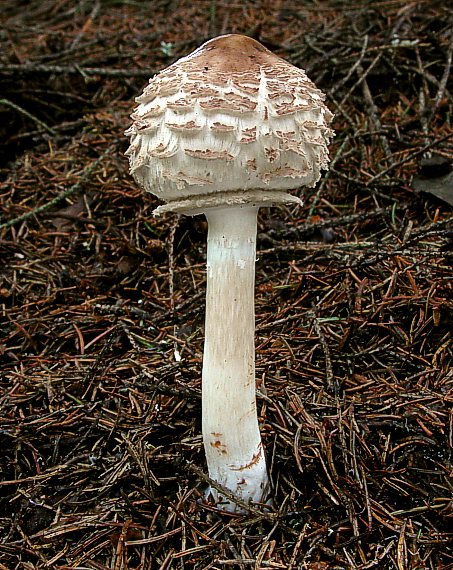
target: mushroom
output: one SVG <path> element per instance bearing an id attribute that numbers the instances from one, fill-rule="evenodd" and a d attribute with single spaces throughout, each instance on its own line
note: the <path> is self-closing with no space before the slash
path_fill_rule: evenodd
<path id="1" fill-rule="evenodd" d="M 171 212 L 193 215 L 205 213 L 208 223 L 206 315 L 204 352 L 202 372 L 202 432 L 209 476 L 244 502 L 265 502 L 269 500 L 270 484 L 258 423 L 255 391 L 254 298 L 257 216 L 259 207 L 277 204 L 300 204 L 301 200 L 286 191 L 302 186 L 313 187 L 319 179 L 321 170 L 329 168 L 327 144 L 333 132 L 328 126 L 333 116 L 324 104 L 325 96 L 308 78 L 304 71 L 291 65 L 249 37 L 232 34 L 214 38 L 156 75 L 136 100 L 139 105 L 131 116 L 133 122 L 128 130 L 130 171 L 140 186 L 166 202 L 155 210 L 156 214 Z M 241 513 L 244 509 L 220 490 L 212 488 L 209 492 L 220 509 Z"/>

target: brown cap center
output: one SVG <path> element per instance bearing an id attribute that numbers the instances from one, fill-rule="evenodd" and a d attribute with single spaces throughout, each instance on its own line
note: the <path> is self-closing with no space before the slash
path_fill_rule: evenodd
<path id="1" fill-rule="evenodd" d="M 199 68 L 209 72 L 232 73 L 259 72 L 261 65 L 271 65 L 277 62 L 286 63 L 286 62 L 271 52 L 257 41 L 247 36 L 236 34 L 231 34 L 218 37 L 208 41 L 190 55 L 182 59 L 188 62 L 193 60 Z"/>

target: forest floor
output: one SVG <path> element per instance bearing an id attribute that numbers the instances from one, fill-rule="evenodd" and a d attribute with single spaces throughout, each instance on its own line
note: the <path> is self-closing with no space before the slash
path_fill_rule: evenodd
<path id="1" fill-rule="evenodd" d="M 0 445 L 0 569 L 188 570 L 229 569 L 453 569 L 453 445 L 452 294 L 453 114 L 451 72 L 453 48 L 452 15 L 445 2 L 400 0 L 368 2 L 224 1 L 34 0 L 27 2 L 3 0 L 0 17 Z M 327 94 L 327 105 L 335 113 L 331 168 L 316 188 L 303 191 L 304 205 L 260 210 L 256 291 L 256 329 L 258 412 L 273 485 L 273 508 L 252 506 L 246 515 L 223 514 L 202 499 L 207 474 L 201 437 L 201 370 L 204 317 L 206 225 L 203 217 L 152 216 L 158 200 L 141 192 L 128 172 L 126 130 L 136 97 L 152 75 L 211 37 L 231 32 L 248 34 L 301 69 Z"/>

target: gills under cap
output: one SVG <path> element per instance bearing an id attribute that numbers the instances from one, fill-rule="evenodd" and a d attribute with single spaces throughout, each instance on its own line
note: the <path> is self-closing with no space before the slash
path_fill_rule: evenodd
<path id="1" fill-rule="evenodd" d="M 320 177 L 320 170 L 328 168 L 328 143 L 334 132 L 328 126 L 333 116 L 324 103 L 325 96 L 309 79 L 303 70 L 295 67 L 271 52 L 258 42 L 246 36 L 232 34 L 212 39 L 187 56 L 182 58 L 152 78 L 141 96 L 136 99 L 139 104 L 131 116 L 133 123 L 126 133 L 131 138 L 128 153 L 131 172 L 140 186 L 168 203 L 157 211 L 177 211 L 194 213 L 204 208 L 228 203 L 239 204 L 252 202 L 261 205 L 282 202 L 296 202 L 300 200 L 284 191 L 301 186 L 314 186 Z"/>

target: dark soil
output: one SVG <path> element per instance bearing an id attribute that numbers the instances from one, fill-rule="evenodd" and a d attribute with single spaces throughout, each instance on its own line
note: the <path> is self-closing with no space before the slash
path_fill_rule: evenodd
<path id="1" fill-rule="evenodd" d="M 169 569 L 453 569 L 453 517 L 452 224 L 452 14 L 445 2 L 396 0 L 376 2 L 194 1 L 59 0 L 26 2 L 2 0 L 0 19 L 0 167 L 0 569 L 164 570 Z M 317 188 L 305 192 L 305 206 L 260 210 L 256 296 L 258 409 L 274 487 L 274 508 L 252 507 L 247 517 L 222 514 L 201 499 L 207 481 L 201 437 L 200 381 L 203 340 L 206 223 L 203 218 L 153 217 L 156 199 L 142 194 L 128 173 L 125 132 L 136 97 L 150 76 L 214 35 L 231 32 L 248 34 L 305 71 L 326 94 L 337 135 L 331 147 L 332 167 Z"/>

